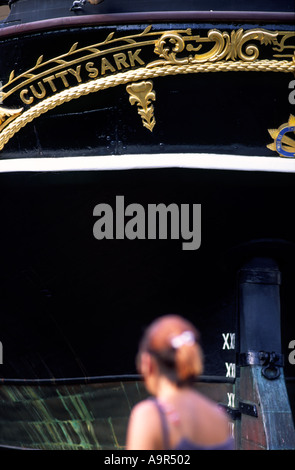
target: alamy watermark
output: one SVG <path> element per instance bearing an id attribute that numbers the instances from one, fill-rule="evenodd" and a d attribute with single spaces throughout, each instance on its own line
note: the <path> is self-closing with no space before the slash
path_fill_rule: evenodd
<path id="1" fill-rule="evenodd" d="M 130 240 L 141 239 L 147 239 L 151 240 L 158 239 L 165 240 L 169 239 L 177 240 L 182 239 L 182 250 L 197 250 L 201 244 L 201 204 L 180 204 L 172 203 L 167 206 L 163 203 L 147 205 L 147 210 L 141 204 L 135 203 L 130 204 L 125 207 L 124 196 L 116 196 L 116 200 L 114 210 L 109 204 L 103 203 L 97 204 L 94 208 L 93 215 L 99 217 L 93 227 L 93 235 L 97 240 L 108 239 L 116 239 L 118 240 L 126 238 Z"/>
<path id="2" fill-rule="evenodd" d="M 289 96 L 288 100 L 289 98 L 289 103 L 293 105 L 295 104 L 295 80 L 293 80 L 289 82 L 289 86 L 288 87 L 289 89 L 293 89 L 294 90 L 290 92 Z"/>
<path id="3" fill-rule="evenodd" d="M 289 362 L 291 365 L 295 365 L 295 340 L 291 340 L 289 343 L 288 348 L 293 350 L 289 354 L 288 358 Z"/>
<path id="4" fill-rule="evenodd" d="M 0 342 L 0 365 L 4 364 L 3 363 L 3 346 L 1 340 Z"/>

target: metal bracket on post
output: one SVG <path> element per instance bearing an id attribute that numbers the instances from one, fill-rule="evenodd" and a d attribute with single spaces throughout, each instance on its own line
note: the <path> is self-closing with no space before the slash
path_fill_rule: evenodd
<path id="1" fill-rule="evenodd" d="M 251 403 L 239 402 L 239 406 L 238 408 L 234 408 L 223 404 L 219 404 L 220 407 L 225 410 L 231 420 L 236 420 L 241 418 L 241 414 L 243 414 L 257 418 L 258 417 L 258 413 L 256 404 Z"/>
<path id="2" fill-rule="evenodd" d="M 239 409 L 241 413 L 250 416 L 257 418 L 258 417 L 258 413 L 256 404 L 241 402 L 239 404 Z"/>
<path id="3" fill-rule="evenodd" d="M 284 357 L 282 354 L 274 352 L 258 351 L 247 351 L 249 352 L 239 354 L 239 365 L 244 366 L 257 365 L 262 366 L 261 373 L 265 378 L 269 380 L 273 380 L 277 379 L 280 375 L 280 367 L 284 367 Z"/>
<path id="4" fill-rule="evenodd" d="M 235 408 L 225 405 L 221 403 L 219 403 L 218 406 L 224 410 L 227 414 L 231 420 L 235 420 L 240 419 L 241 415 L 239 408 Z"/>

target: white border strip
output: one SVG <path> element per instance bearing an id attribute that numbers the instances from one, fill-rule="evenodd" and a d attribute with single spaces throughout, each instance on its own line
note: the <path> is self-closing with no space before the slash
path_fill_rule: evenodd
<path id="1" fill-rule="evenodd" d="M 235 155 L 217 154 L 137 154 L 135 155 L 120 155 L 98 156 L 87 157 L 85 156 L 54 158 L 29 158 L 0 160 L 0 173 L 15 172 L 38 172 L 89 171 L 112 170 L 147 169 L 152 168 L 170 168 L 175 167 L 182 168 L 251 171 L 284 172 L 295 173 L 295 159 L 291 158 L 271 157 L 255 157 Z"/>

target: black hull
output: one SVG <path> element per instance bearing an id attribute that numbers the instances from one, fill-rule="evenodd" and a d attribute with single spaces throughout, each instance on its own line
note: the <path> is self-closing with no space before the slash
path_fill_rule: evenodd
<path id="1" fill-rule="evenodd" d="M 170 21 L 159 11 L 130 11 L 104 11 L 106 3 L 78 15 L 36 10 L 35 20 L 29 23 L 21 0 L 12 4 L 11 14 L 0 30 L 2 104 L 0 108 L 0 183 L 1 245 L 0 288 L 1 328 L 0 447 L 7 448 L 70 449 L 124 449 L 126 428 L 131 406 L 147 395 L 134 366 L 137 346 L 144 327 L 159 315 L 174 312 L 190 318 L 201 330 L 206 369 L 194 386 L 228 410 L 237 449 L 295 449 L 295 369 L 292 352 L 294 336 L 295 233 L 293 220 L 295 159 L 292 148 L 292 97 L 294 34 L 290 4 L 282 11 L 253 9 L 253 13 L 215 11 L 214 20 L 208 12 L 167 12 Z M 149 239 L 147 232 L 140 240 L 123 237 L 99 240 L 94 236 L 94 206 L 107 203 L 115 214 L 118 195 L 127 204 L 139 204 L 147 214 L 150 204 L 201 204 L 201 243 L 195 250 L 183 250 L 183 239 Z M 232 16 L 248 19 L 237 25 Z M 16 13 L 21 14 L 18 26 L 15 21 Z"/>

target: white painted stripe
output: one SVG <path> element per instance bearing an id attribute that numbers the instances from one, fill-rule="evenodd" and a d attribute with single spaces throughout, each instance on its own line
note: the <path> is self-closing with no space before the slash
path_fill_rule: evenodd
<path id="1" fill-rule="evenodd" d="M 54 158 L 29 158 L 0 160 L 0 173 L 11 172 L 40 172 L 63 171 L 87 171 L 110 170 L 144 169 L 155 168 L 190 168 L 249 171 L 284 172 L 295 173 L 295 159 L 291 158 L 271 157 L 255 157 L 235 155 L 219 154 L 138 154 L 134 155 L 120 155 L 98 156 L 87 157 L 85 156 Z"/>

